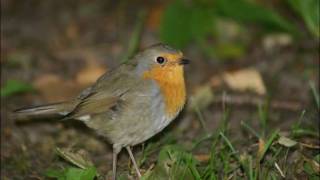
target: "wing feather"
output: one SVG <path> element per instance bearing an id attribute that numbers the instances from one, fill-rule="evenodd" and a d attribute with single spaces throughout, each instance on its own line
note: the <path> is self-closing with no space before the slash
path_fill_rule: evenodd
<path id="1" fill-rule="evenodd" d="M 97 80 L 97 82 L 91 87 L 86 89 L 84 93 L 79 96 L 80 103 L 74 108 L 75 109 L 64 118 L 68 118 L 78 119 L 81 117 L 88 115 L 93 115 L 102 113 L 110 111 L 114 107 L 118 107 L 119 104 L 123 102 L 122 96 L 129 92 L 132 89 L 136 87 L 137 83 L 139 83 L 139 78 L 138 78 L 132 74 L 132 71 L 128 70 L 128 66 L 122 65 L 115 71 L 107 73 Z"/>

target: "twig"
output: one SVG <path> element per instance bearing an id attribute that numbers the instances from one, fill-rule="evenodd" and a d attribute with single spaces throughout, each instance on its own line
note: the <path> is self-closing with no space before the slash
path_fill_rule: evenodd
<path id="1" fill-rule="evenodd" d="M 320 149 L 320 146 L 318 145 L 308 144 L 300 142 L 299 143 L 300 145 L 307 148 L 314 149 Z"/>
<path id="2" fill-rule="evenodd" d="M 276 168 L 279 172 L 282 177 L 285 178 L 285 174 L 283 172 L 280 168 L 278 164 L 277 163 L 276 161 L 275 164 L 274 164 Z"/>

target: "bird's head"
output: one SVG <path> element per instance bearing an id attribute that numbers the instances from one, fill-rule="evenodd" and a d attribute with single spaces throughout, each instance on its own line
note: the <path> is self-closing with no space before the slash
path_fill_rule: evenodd
<path id="1" fill-rule="evenodd" d="M 184 59 L 182 52 L 174 49 L 166 45 L 162 44 L 158 44 L 149 47 L 140 53 L 136 55 L 135 59 L 137 60 L 137 69 L 142 78 L 146 80 L 152 80 L 156 82 L 160 89 L 164 98 L 165 106 L 169 117 L 175 117 L 185 104 L 186 98 L 186 93 L 184 77 L 184 73 L 183 66 L 189 63 L 190 60 Z"/>
<path id="2" fill-rule="evenodd" d="M 170 81 L 174 82 L 183 79 L 183 65 L 189 64 L 189 60 L 185 59 L 181 51 L 172 48 L 166 45 L 162 44 L 157 44 L 152 46 L 151 46 L 136 55 L 137 63 L 137 69 L 140 75 L 141 74 L 143 78 L 156 80 L 157 81 Z"/>

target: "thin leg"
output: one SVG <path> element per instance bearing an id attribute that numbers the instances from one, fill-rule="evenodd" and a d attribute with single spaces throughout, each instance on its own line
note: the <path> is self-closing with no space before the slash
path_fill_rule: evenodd
<path id="1" fill-rule="evenodd" d="M 117 153 L 113 151 L 113 169 L 112 180 L 116 180 L 116 174 L 117 160 Z"/>
<path id="2" fill-rule="evenodd" d="M 132 161 L 136 171 L 139 178 L 141 178 L 141 174 L 138 167 L 133 155 L 131 150 L 129 146 L 126 147 L 126 148 Z"/>
<path id="3" fill-rule="evenodd" d="M 116 175 L 117 161 L 117 156 L 121 149 L 122 148 L 115 147 L 114 145 L 113 150 L 113 171 L 112 180 L 116 180 Z"/>

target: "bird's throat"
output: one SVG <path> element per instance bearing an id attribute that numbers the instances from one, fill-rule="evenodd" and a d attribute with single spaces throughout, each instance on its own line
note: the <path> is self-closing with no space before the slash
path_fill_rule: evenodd
<path id="1" fill-rule="evenodd" d="M 160 88 L 162 95 L 164 98 L 165 105 L 166 111 L 168 117 L 175 117 L 178 113 L 183 107 L 186 101 L 186 91 L 184 77 L 183 66 L 175 66 L 171 67 L 158 67 L 154 68 L 150 71 L 145 72 L 143 76 L 146 79 L 153 79 L 157 83 Z"/>

